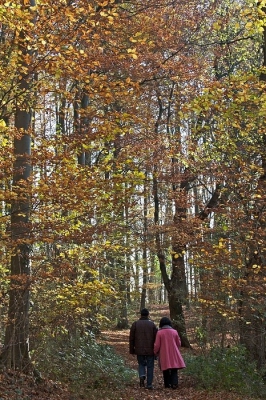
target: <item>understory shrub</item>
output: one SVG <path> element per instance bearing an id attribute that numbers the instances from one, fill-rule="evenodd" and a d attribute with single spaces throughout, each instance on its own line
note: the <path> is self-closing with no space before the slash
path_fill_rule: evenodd
<path id="1" fill-rule="evenodd" d="M 93 334 L 89 334 L 84 337 L 80 337 L 73 339 L 63 336 L 46 339 L 44 350 L 37 357 L 35 354 L 35 361 L 37 369 L 44 375 L 53 380 L 68 383 L 72 389 L 80 393 L 92 389 L 109 387 L 107 388 L 115 387 L 130 383 L 136 376 L 136 371 L 126 367 L 123 359 L 116 354 L 112 347 L 97 342 Z"/>
<path id="2" fill-rule="evenodd" d="M 265 398 L 266 394 L 266 386 L 263 377 L 265 375 L 265 371 L 257 371 L 255 363 L 253 363 L 248 360 L 247 353 L 244 347 L 240 346 L 234 346 L 236 347 L 222 348 L 212 348 L 207 354 L 194 356 L 186 355 L 185 358 L 187 368 L 183 372 L 193 377 L 199 387 L 211 390 L 223 390 L 234 391 L 238 393 Z"/>

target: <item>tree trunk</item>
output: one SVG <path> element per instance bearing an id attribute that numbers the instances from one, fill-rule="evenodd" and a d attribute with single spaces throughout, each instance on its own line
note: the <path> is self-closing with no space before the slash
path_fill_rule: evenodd
<path id="1" fill-rule="evenodd" d="M 13 246 L 13 254 L 11 258 L 11 277 L 10 284 L 8 317 L 5 335 L 4 348 L 1 355 L 1 359 L 6 367 L 26 371 L 30 368 L 29 343 L 29 309 L 30 287 L 30 223 L 29 223 L 31 200 L 29 177 L 31 176 L 31 164 L 30 160 L 31 148 L 31 138 L 29 132 L 31 121 L 31 113 L 29 103 L 29 98 L 31 94 L 31 90 L 30 75 L 28 71 L 29 66 L 26 61 L 28 54 L 27 45 L 25 32 L 21 30 L 19 40 L 19 49 L 23 57 L 20 67 L 28 72 L 21 73 L 21 79 L 19 83 L 20 106 L 16 109 L 15 120 L 15 127 L 22 136 L 14 140 L 14 151 L 15 159 L 13 167 L 13 191 L 15 194 L 14 199 L 11 204 L 11 235 Z M 35 2 L 31 1 L 29 6 L 34 6 Z"/>
<path id="2" fill-rule="evenodd" d="M 89 119 L 87 115 L 87 108 L 89 104 L 89 99 L 88 95 L 80 90 L 77 90 L 74 106 L 74 129 L 77 134 L 80 135 L 81 141 L 81 145 L 80 150 L 77 157 L 79 165 L 85 166 L 88 158 L 88 153 L 83 150 L 82 140 L 86 134 L 89 127 Z M 78 88 L 78 83 L 77 86 Z"/>
<path id="3" fill-rule="evenodd" d="M 11 203 L 11 235 L 14 248 L 13 255 L 11 258 L 11 279 L 10 286 L 8 320 L 5 336 L 5 345 L 2 357 L 6 366 L 22 370 L 28 369 L 29 363 L 29 307 L 30 285 L 30 248 L 29 244 L 30 230 L 29 218 L 30 214 L 30 195 L 28 185 L 28 179 L 31 173 L 30 158 L 30 151 L 31 141 L 30 136 L 26 133 L 29 129 L 31 118 L 30 112 L 21 110 L 17 110 L 15 121 L 16 128 L 23 131 L 24 133 L 21 139 L 15 139 L 14 144 L 14 149 L 15 157 L 13 179 L 13 189 L 18 198 Z"/>
<path id="4" fill-rule="evenodd" d="M 147 229 L 148 231 L 147 219 L 148 207 L 147 194 L 146 185 L 144 188 L 144 193 L 143 214 L 144 219 L 143 232 L 143 238 L 144 236 L 143 245 L 143 263 L 142 267 L 143 275 L 142 288 L 141 293 L 140 310 L 146 307 L 147 293 L 148 273 L 148 269 L 147 262 L 148 264 L 147 253 Z"/>
<path id="5" fill-rule="evenodd" d="M 266 227 L 265 203 L 266 181 L 266 159 L 264 150 L 266 145 L 266 140 L 264 135 L 264 145 L 261 152 L 262 167 L 263 171 L 258 182 L 256 202 L 254 207 L 256 214 L 254 220 L 256 226 L 254 230 L 258 232 L 258 237 L 253 239 L 255 244 L 249 249 L 250 257 L 247 266 L 245 281 L 241 295 L 241 299 L 239 304 L 240 324 L 240 342 L 245 345 L 252 359 L 256 360 L 258 369 L 265 368 L 266 362 L 266 329 L 265 306 L 265 291 L 263 283 L 266 278 L 266 261 L 265 239 L 262 235 Z M 260 77 L 262 82 L 266 82 L 266 75 L 265 71 L 266 65 L 266 28 L 264 24 L 263 41 L 263 50 L 264 54 L 263 63 L 263 70 Z M 262 2 L 259 0 L 258 5 L 266 15 L 266 7 L 261 6 Z"/>
<path id="6" fill-rule="evenodd" d="M 184 299 L 183 294 L 183 290 L 184 289 L 180 290 L 180 283 L 178 275 L 179 274 L 173 273 L 171 279 L 169 279 L 166 269 L 165 256 L 160 252 L 158 255 L 162 277 L 168 296 L 170 315 L 174 328 L 177 329 L 181 339 L 181 345 L 184 347 L 190 348 L 191 346 L 187 337 L 185 321 L 183 310 L 183 305 Z M 181 286 L 183 289 L 183 285 L 181 282 Z"/>

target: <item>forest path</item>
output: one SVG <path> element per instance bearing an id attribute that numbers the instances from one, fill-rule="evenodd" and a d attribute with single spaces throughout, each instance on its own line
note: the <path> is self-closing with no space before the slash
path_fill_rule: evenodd
<path id="1" fill-rule="evenodd" d="M 153 382 L 155 389 L 151 391 L 144 388 L 140 388 L 138 377 L 132 386 L 128 386 L 120 392 L 117 392 L 117 400 L 146 400 L 150 399 L 159 400 L 249 400 L 249 398 L 244 396 L 229 392 L 219 392 L 211 393 L 205 390 L 196 389 L 195 386 L 190 378 L 184 374 L 182 370 L 179 371 L 179 388 L 176 390 L 168 389 L 164 389 L 162 373 L 159 368 L 157 362 L 155 362 L 154 376 L 154 380 Z M 117 353 L 124 359 L 126 365 L 129 367 L 137 370 L 137 360 L 135 356 L 129 354 L 129 330 L 110 330 L 102 332 L 101 341 L 113 347 Z M 189 352 L 190 350 L 181 348 L 181 353 Z M 167 313 L 162 314 L 167 316 Z"/>
<path id="2" fill-rule="evenodd" d="M 9 371 L 0 374 L 0 400 L 91 400 L 95 399 L 100 400 L 164 400 L 255 400 L 245 396 L 236 394 L 229 392 L 219 392 L 211 393 L 205 390 L 197 390 L 191 379 L 185 375 L 183 371 L 179 371 L 179 388 L 176 390 L 164 389 L 163 382 L 162 373 L 159 369 L 157 361 L 155 365 L 153 382 L 155 389 L 151 391 L 140 387 L 137 375 L 134 383 L 130 385 L 116 389 L 104 390 L 99 388 L 92 391 L 91 395 L 85 396 L 78 393 L 72 393 L 66 385 L 62 385 L 45 379 L 41 384 L 37 385 L 33 382 L 33 378 L 15 372 Z M 129 330 L 113 330 L 102 331 L 100 336 L 99 341 L 113 347 L 117 354 L 121 356 L 127 366 L 133 369 L 137 370 L 137 360 L 135 356 L 129 354 Z M 151 309 L 151 319 L 158 325 L 161 316 L 169 315 L 166 307 L 158 306 Z M 195 350 L 185 349 L 181 348 L 181 354 Z M 188 327 L 195 326 L 191 317 Z M 140 316 L 136 314 L 136 319 Z"/>

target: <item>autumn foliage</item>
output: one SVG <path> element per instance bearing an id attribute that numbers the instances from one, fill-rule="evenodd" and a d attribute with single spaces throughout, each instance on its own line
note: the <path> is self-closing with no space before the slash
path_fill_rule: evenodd
<path id="1" fill-rule="evenodd" d="M 27 370 L 32 366 L 29 350 L 35 350 L 50 337 L 62 334 L 71 337 L 117 323 L 128 328 L 128 311 L 149 304 L 168 302 L 171 316 L 181 335 L 183 345 L 189 347 L 191 340 L 187 332 L 184 308 L 189 305 L 199 310 L 193 332 L 203 333 L 205 344 L 227 346 L 232 337 L 246 347 L 259 368 L 265 367 L 265 110 L 265 1 L 149 1 L 19 0 L 12 2 L 0 0 L 0 98 L 0 144 L 1 252 L 0 257 L 2 362 L 6 367 Z"/>

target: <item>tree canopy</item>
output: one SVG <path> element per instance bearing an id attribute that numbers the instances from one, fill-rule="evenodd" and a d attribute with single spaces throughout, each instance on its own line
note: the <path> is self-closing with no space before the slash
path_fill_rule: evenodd
<path id="1" fill-rule="evenodd" d="M 265 80 L 266 55 L 265 1 L 208 1 L 204 0 L 178 1 L 61 0 L 57 1 L 0 1 L 0 95 L 0 147 L 1 245 L 0 266 L 4 345 L 1 360 L 8 367 L 26 369 L 30 366 L 29 343 L 35 346 L 42 335 L 52 335 L 56 332 L 68 332 L 71 336 L 93 325 L 115 320 L 127 327 L 127 309 L 168 300 L 172 318 L 181 335 L 183 345 L 189 346 L 183 307 L 192 304 L 200 309 L 200 324 L 206 332 L 212 318 L 225 328 L 217 335 L 237 334 L 240 342 L 244 343 L 260 367 L 265 365 Z M 249 341 L 250 333 L 258 338 L 256 343 Z"/>

